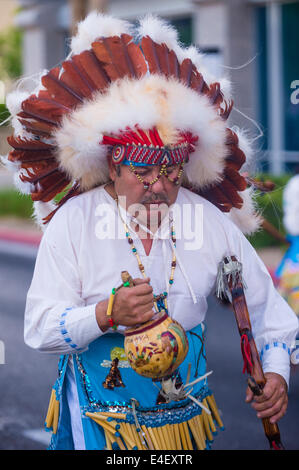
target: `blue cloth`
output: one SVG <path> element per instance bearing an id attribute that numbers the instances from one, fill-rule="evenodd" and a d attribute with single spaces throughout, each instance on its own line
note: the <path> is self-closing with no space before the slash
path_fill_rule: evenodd
<path id="1" fill-rule="evenodd" d="M 114 406 L 126 406 L 131 407 L 131 399 L 134 398 L 140 403 L 136 411 L 155 410 L 162 407 L 172 410 L 178 408 L 178 401 L 156 406 L 156 401 L 159 391 L 151 379 L 140 376 L 131 367 L 121 367 L 127 365 L 125 359 L 120 356 L 119 369 L 125 387 L 116 387 L 112 390 L 103 388 L 103 383 L 110 369 L 113 354 L 120 354 L 124 345 L 124 336 L 118 333 L 108 333 L 90 344 L 88 351 L 77 355 L 73 355 L 77 385 L 86 450 L 102 450 L 106 444 L 103 431 L 93 420 L 85 416 L 85 412 L 103 411 Z M 188 353 L 183 363 L 179 366 L 178 371 L 183 382 L 186 383 L 188 367 L 191 363 L 190 382 L 204 374 L 206 369 L 205 349 L 203 343 L 202 327 L 199 325 L 187 333 L 189 348 Z M 50 449 L 62 449 L 61 445 L 66 445 L 65 449 L 72 448 L 69 427 L 69 412 L 65 398 L 65 391 L 63 385 L 64 374 L 60 373 L 60 383 L 58 388 L 61 392 L 60 397 L 62 408 L 57 434 L 52 440 Z M 194 386 L 192 395 L 203 397 L 210 393 L 205 379 Z M 189 398 L 183 401 L 190 404 Z"/>
<path id="2" fill-rule="evenodd" d="M 298 265 L 298 272 L 299 270 L 299 235 L 295 236 L 289 235 L 287 235 L 287 239 L 290 243 L 290 245 L 288 249 L 282 259 L 277 269 L 276 268 L 275 276 L 279 279 L 282 275 L 288 264 L 292 264 L 292 266 Z"/>

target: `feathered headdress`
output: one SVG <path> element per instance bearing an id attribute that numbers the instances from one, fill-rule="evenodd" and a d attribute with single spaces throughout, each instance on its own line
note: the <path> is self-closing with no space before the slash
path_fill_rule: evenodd
<path id="1" fill-rule="evenodd" d="M 78 34 L 72 39 L 70 56 L 62 65 L 42 74 L 38 92 L 29 96 L 16 93 L 9 97 L 8 105 L 12 114 L 15 134 L 7 139 L 13 148 L 8 157 L 8 163 L 14 163 L 19 190 L 31 195 L 40 225 L 46 224 L 67 199 L 109 181 L 107 154 L 118 164 L 125 158 L 130 161 L 153 164 L 186 162 L 184 186 L 206 198 L 222 211 L 233 215 L 233 219 L 245 233 L 254 231 L 258 226 L 259 219 L 254 210 L 252 196 L 246 180 L 240 172 L 246 160 L 244 150 L 251 150 L 244 134 L 229 127 L 227 123 L 233 104 L 229 97 L 229 83 L 226 79 L 215 81 L 205 69 L 201 55 L 192 47 L 185 49 L 180 46 L 176 31 L 162 20 L 150 15 L 141 21 L 135 37 L 128 22 L 92 12 L 78 27 Z M 54 198 L 63 191 L 67 192 L 59 203 L 54 203 Z"/>

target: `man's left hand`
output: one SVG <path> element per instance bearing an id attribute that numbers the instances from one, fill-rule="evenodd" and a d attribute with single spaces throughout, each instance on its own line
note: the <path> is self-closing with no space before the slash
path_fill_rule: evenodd
<path id="1" fill-rule="evenodd" d="M 287 385 L 283 377 L 276 373 L 269 372 L 264 374 L 267 380 L 262 395 L 258 396 L 254 395 L 249 386 L 246 391 L 246 402 L 251 404 L 252 407 L 256 410 L 258 418 L 270 418 L 270 423 L 275 423 L 285 415 L 288 403 Z"/>

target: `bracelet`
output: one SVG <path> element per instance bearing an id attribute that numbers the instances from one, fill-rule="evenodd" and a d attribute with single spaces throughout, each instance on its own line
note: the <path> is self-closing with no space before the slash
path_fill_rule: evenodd
<path id="1" fill-rule="evenodd" d="M 108 319 L 110 326 L 111 327 L 115 330 L 117 329 L 117 325 L 114 322 L 111 316 L 116 292 L 116 290 L 117 289 L 113 288 L 109 298 L 109 300 L 106 314 L 109 318 Z"/>
<path id="2" fill-rule="evenodd" d="M 118 289 L 119 289 L 122 287 L 130 287 L 130 283 L 128 282 L 126 282 L 117 288 L 113 288 L 109 298 L 109 300 L 106 315 L 109 317 L 108 320 L 111 328 L 115 330 L 117 329 L 117 325 L 114 322 L 112 318 L 112 312 L 115 296 L 116 293 Z"/>

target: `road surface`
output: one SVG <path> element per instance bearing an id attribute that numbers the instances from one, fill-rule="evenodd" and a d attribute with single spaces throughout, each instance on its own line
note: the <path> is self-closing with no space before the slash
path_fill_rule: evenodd
<path id="1" fill-rule="evenodd" d="M 41 450 L 46 448 L 51 436 L 42 429 L 51 388 L 56 378 L 57 368 L 57 356 L 38 353 L 25 345 L 23 339 L 23 318 L 26 294 L 30 284 L 35 262 L 35 250 L 29 248 L 25 250 L 17 245 L 7 253 L 7 247 L 0 243 L 0 338 L 5 346 L 5 364 L 0 366 L 0 449 L 13 450 Z M 219 305 L 212 296 L 209 300 L 209 309 L 206 322 L 208 370 L 213 370 L 209 383 L 215 394 L 217 403 L 221 411 L 226 430 L 219 433 L 214 442 L 213 449 L 220 450 L 268 449 L 268 445 L 261 424 L 252 408 L 245 403 L 245 379 L 242 373 L 242 362 L 240 350 L 240 342 L 233 313 Z M 299 368 L 291 374 L 288 414 L 280 422 L 281 433 L 285 447 L 290 450 L 299 449 Z"/>

